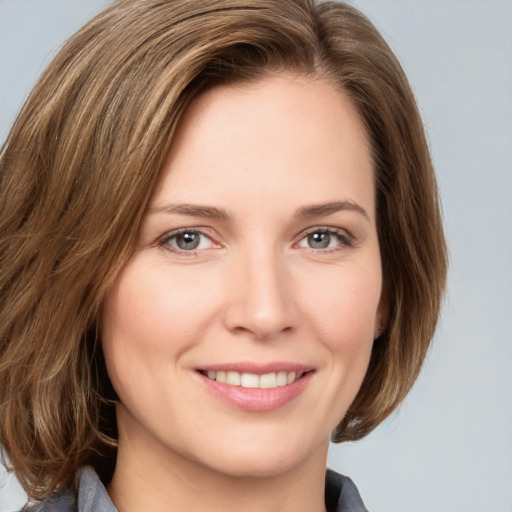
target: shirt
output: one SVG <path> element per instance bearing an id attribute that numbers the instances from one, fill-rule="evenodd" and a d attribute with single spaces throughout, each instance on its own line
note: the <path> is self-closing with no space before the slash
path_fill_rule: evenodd
<path id="1" fill-rule="evenodd" d="M 118 512 L 101 481 L 92 467 L 87 466 L 80 470 L 77 476 L 78 496 L 67 488 L 50 497 L 47 501 L 26 505 L 21 512 Z M 368 512 L 355 485 L 352 480 L 331 470 L 327 470 L 326 475 L 325 500 L 327 512 Z"/>

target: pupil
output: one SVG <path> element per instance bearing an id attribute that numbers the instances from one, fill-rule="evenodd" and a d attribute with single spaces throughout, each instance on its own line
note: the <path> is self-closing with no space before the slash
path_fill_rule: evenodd
<path id="1" fill-rule="evenodd" d="M 183 233 L 178 237 L 176 242 L 179 248 L 183 250 L 192 250 L 197 248 L 201 239 L 197 233 Z"/>
<path id="2" fill-rule="evenodd" d="M 311 248 L 315 248 L 322 249 L 328 247 L 330 242 L 330 235 L 327 233 L 313 233 L 308 236 L 308 242 Z"/>

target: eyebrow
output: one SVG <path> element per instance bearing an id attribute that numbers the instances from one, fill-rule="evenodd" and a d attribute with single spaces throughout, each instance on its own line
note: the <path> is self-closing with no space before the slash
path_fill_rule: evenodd
<path id="1" fill-rule="evenodd" d="M 230 221 L 230 216 L 226 210 L 215 207 L 209 206 L 185 203 L 170 204 L 148 208 L 148 213 L 159 213 L 164 212 L 170 214 L 174 214 L 195 217 L 199 217 L 225 221 Z M 302 219 L 314 217 L 326 216 L 341 211 L 353 211 L 360 214 L 370 222 L 370 218 L 366 210 L 356 203 L 349 201 L 341 201 L 339 202 L 332 202 L 320 204 L 315 204 L 302 207 L 297 210 L 294 215 L 297 218 Z"/>
<path id="2" fill-rule="evenodd" d="M 151 207 L 148 209 L 148 213 L 157 213 L 164 212 L 170 214 L 175 214 L 196 217 L 200 217 L 226 221 L 230 219 L 229 215 L 225 210 L 218 208 L 193 204 L 182 203 L 178 204 L 170 204 L 161 206 Z"/>
<path id="3" fill-rule="evenodd" d="M 303 219 L 304 218 L 324 216 L 341 211 L 353 211 L 362 215 L 366 220 L 370 221 L 370 217 L 364 208 L 357 204 L 351 201 L 342 201 L 340 202 L 332 202 L 328 203 L 311 205 L 299 208 L 295 213 L 295 217 Z"/>

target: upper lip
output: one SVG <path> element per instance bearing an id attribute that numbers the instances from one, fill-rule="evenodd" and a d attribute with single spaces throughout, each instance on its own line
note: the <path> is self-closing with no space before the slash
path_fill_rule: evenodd
<path id="1" fill-rule="evenodd" d="M 314 366 L 290 362 L 279 362 L 259 363 L 245 361 L 247 362 L 235 362 L 214 364 L 210 364 L 198 367 L 197 368 L 198 371 L 231 371 L 241 373 L 249 373 L 259 375 L 283 371 L 289 372 L 304 373 L 313 370 Z"/>

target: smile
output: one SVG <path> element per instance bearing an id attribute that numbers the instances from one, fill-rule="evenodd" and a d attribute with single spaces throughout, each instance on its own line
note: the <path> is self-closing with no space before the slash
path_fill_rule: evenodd
<path id="1" fill-rule="evenodd" d="M 251 388 L 270 389 L 285 386 L 291 384 L 302 377 L 305 372 L 285 371 L 273 372 L 260 375 L 252 373 L 242 373 L 235 371 L 203 371 L 202 374 L 215 381 L 232 386 L 239 386 L 245 388 Z"/>
<path id="2" fill-rule="evenodd" d="M 249 363 L 231 364 L 200 369 L 197 369 L 196 373 L 207 390 L 215 396 L 232 407 L 253 412 L 265 412 L 277 409 L 297 399 L 305 390 L 315 372 L 314 368 L 295 364 L 277 363 L 260 366 Z"/>

